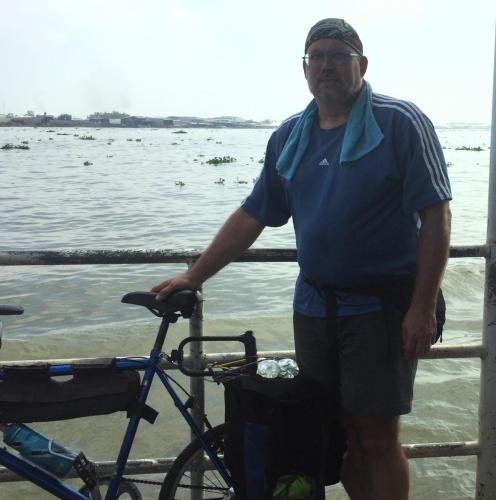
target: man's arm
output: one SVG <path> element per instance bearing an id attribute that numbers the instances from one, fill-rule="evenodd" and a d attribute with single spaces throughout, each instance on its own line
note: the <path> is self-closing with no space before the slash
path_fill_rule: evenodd
<path id="1" fill-rule="evenodd" d="M 415 287 L 410 307 L 403 322 L 403 335 L 405 351 L 408 356 L 417 357 L 428 352 L 436 337 L 436 319 L 435 314 L 437 295 L 446 263 L 449 255 L 449 248 L 451 224 L 451 214 L 448 200 L 425 208 L 420 211 L 421 225 L 418 244 L 418 256 Z"/>
<path id="2" fill-rule="evenodd" d="M 211 243 L 196 262 L 184 273 L 155 285 L 151 290 L 159 294 L 158 299 L 163 299 L 173 292 L 183 289 L 197 289 L 205 281 L 239 256 L 253 244 L 263 230 L 265 226 L 246 213 L 242 208 L 238 208 L 227 220 L 221 228 Z"/>

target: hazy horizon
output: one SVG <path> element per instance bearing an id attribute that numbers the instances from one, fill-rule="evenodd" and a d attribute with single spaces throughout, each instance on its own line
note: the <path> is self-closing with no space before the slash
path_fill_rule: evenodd
<path id="1" fill-rule="evenodd" d="M 230 2 L 226 0 L 147 0 L 137 3 L 130 0 L 76 3 L 59 0 L 3 2 L 1 40 L 3 51 L 3 77 L 0 81 L 0 113 L 24 114 L 27 110 L 58 115 L 66 112 L 82 118 L 96 111 L 120 111 L 132 115 L 155 116 L 237 116 L 256 121 L 280 121 L 303 109 L 311 98 L 302 71 L 303 44 L 310 26 L 323 17 L 343 17 L 354 26 L 362 39 L 369 66 L 365 76 L 376 92 L 415 102 L 436 125 L 457 122 L 490 124 L 492 97 L 496 3 L 492 0 L 476 0 L 468 4 L 462 0 L 406 0 L 402 2 L 379 0 L 365 4 L 358 0 L 316 1 L 303 5 L 297 0 L 258 0 Z"/>

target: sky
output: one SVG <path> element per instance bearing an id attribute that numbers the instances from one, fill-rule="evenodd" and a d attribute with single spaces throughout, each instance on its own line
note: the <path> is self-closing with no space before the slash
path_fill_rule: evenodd
<path id="1" fill-rule="evenodd" d="M 0 0 L 0 44 L 1 50 L 0 113 L 25 114 L 27 110 L 55 115 L 69 113 L 76 117 L 85 117 L 92 112 L 118 110 L 132 115 L 165 117 L 175 115 L 209 117 L 230 115 L 256 120 L 281 120 L 303 109 L 311 98 L 303 75 L 301 58 L 308 29 L 324 17 L 343 17 L 357 30 L 370 64 L 365 77 L 375 91 L 414 102 L 438 125 L 460 121 L 490 124 L 491 116 L 496 19 L 496 0 L 112 0 Z"/>

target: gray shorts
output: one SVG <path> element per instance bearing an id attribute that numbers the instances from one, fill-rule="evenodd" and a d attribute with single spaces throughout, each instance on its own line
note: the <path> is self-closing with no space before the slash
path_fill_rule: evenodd
<path id="1" fill-rule="evenodd" d="M 413 388 L 417 365 L 417 359 L 407 358 L 404 353 L 401 326 L 403 315 L 398 309 L 392 309 L 387 315 L 382 311 L 359 315 L 338 318 L 335 339 L 327 332 L 326 319 L 307 316 L 294 312 L 294 329 L 296 357 L 301 373 L 315 379 L 330 391 L 337 390 L 341 406 L 346 413 L 357 416 L 394 416 L 410 413 L 413 394 Z"/>

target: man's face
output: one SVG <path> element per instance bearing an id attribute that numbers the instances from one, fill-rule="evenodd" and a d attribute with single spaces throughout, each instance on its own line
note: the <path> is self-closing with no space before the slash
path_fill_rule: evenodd
<path id="1" fill-rule="evenodd" d="M 343 61 L 343 53 L 357 53 L 342 41 L 333 39 L 321 39 L 311 44 L 306 52 L 310 57 L 307 63 L 303 62 L 304 72 L 310 91 L 318 101 L 328 101 L 339 104 L 347 104 L 359 92 L 362 82 L 362 78 L 367 68 L 367 59 L 363 56 L 353 56 Z M 338 57 L 332 57 L 335 53 Z"/>

